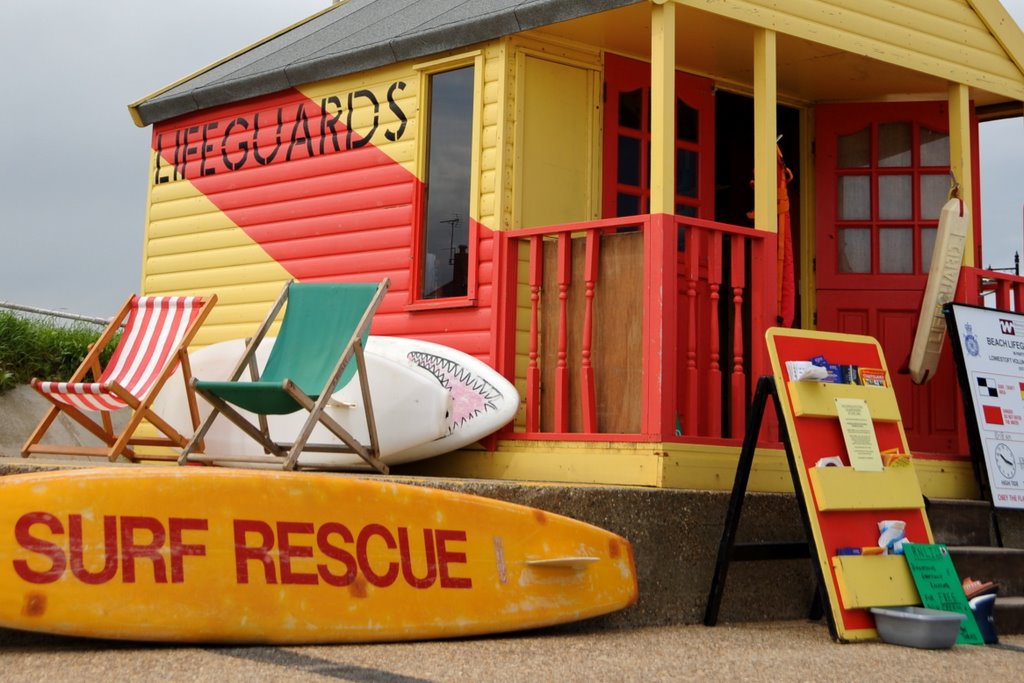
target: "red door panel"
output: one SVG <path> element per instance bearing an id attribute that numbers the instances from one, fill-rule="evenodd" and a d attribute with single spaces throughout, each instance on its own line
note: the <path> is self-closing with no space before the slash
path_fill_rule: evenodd
<path id="1" fill-rule="evenodd" d="M 908 359 L 927 276 L 940 211 L 947 198 L 949 186 L 948 116 L 945 102 L 829 105 L 818 107 L 816 136 L 817 234 L 816 244 L 817 326 L 820 330 L 870 335 L 878 339 L 885 354 L 910 447 L 916 453 L 955 455 L 959 449 L 958 391 L 950 351 L 944 351 L 935 377 L 925 385 L 914 385 L 908 375 L 897 374 Z"/>
<path id="2" fill-rule="evenodd" d="M 603 216 L 609 217 L 649 214 L 650 184 L 650 64 L 612 54 L 607 54 L 605 73 L 603 188 Z M 675 134 L 676 189 L 675 214 L 714 219 L 714 106 L 713 83 L 708 79 L 676 71 Z"/>
<path id="3" fill-rule="evenodd" d="M 951 354 L 947 347 L 942 354 L 936 376 L 925 386 L 914 385 L 909 375 L 896 372 L 908 359 L 920 306 L 920 294 L 915 292 L 888 292 L 883 296 L 833 290 L 818 291 L 818 329 L 855 334 L 865 334 L 877 338 L 883 349 L 899 404 L 903 423 L 911 448 L 914 452 L 950 455 L 958 451 L 958 392 Z"/>

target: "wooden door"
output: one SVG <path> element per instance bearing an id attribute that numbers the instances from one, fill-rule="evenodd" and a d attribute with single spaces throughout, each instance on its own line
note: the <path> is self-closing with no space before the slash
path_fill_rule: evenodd
<path id="1" fill-rule="evenodd" d="M 649 64 L 609 53 L 605 63 L 602 214 L 605 218 L 650 214 L 651 87 Z M 675 165 L 674 210 L 675 215 L 714 219 L 715 135 L 715 102 L 712 80 L 676 71 L 674 120 L 669 128 L 674 131 Z M 698 319 L 706 319 L 712 314 L 707 279 L 707 248 L 691 250 L 703 259 L 696 268 L 686 262 L 686 250 L 699 233 L 681 228 L 677 234 L 677 287 L 680 306 L 686 306 L 688 290 L 693 289 L 699 302 Z M 688 351 L 694 354 L 688 359 L 701 367 L 710 367 L 718 362 L 713 350 L 722 344 L 712 345 L 707 326 L 700 327 L 680 309 L 676 333 L 679 340 L 690 339 L 690 325 L 694 326 L 695 349 L 688 349 L 682 343 L 676 344 L 676 366 L 685 367 Z M 684 418 L 686 398 L 685 382 L 679 382 L 675 400 L 679 432 L 687 435 L 720 436 L 721 410 L 701 412 L 701 420 Z M 621 309 L 623 327 L 635 333 L 643 321 L 635 310 Z M 706 275 L 701 282 L 694 281 L 698 270 Z M 628 372 L 626 377 L 641 378 L 640 372 Z M 631 358 L 637 363 L 640 359 L 639 349 Z M 713 393 L 723 401 L 721 390 Z M 722 382 L 720 370 L 715 378 Z"/>
<path id="2" fill-rule="evenodd" d="M 605 75 L 603 187 L 603 217 L 629 216 L 650 213 L 650 64 L 610 54 L 606 56 Z M 714 208 L 714 98 L 712 81 L 676 71 L 675 142 L 675 214 L 712 219 Z"/>
<path id="3" fill-rule="evenodd" d="M 958 452 L 958 391 L 951 354 L 946 347 L 935 377 L 925 385 L 914 385 L 908 375 L 896 372 L 906 365 L 916 326 L 935 239 L 939 213 L 949 194 L 948 118 L 945 102 L 829 105 L 818 106 L 816 138 L 817 232 L 816 247 L 817 329 L 867 335 L 878 338 L 886 356 L 912 452 L 951 454 Z"/>

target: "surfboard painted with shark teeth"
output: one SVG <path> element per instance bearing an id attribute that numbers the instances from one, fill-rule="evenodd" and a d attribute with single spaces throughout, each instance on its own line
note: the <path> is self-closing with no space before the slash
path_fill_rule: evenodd
<path id="1" fill-rule="evenodd" d="M 392 478 L 361 478 L 332 474 L 187 467 L 105 467 L 0 476 L 0 627 L 74 636 L 167 642 L 304 644 L 412 640 L 468 636 L 561 624 L 626 608 L 637 600 L 637 579 L 630 543 L 617 534 L 577 520 L 533 508 L 469 494 L 397 483 Z"/>
<path id="2" fill-rule="evenodd" d="M 447 436 L 453 398 L 437 381 L 435 377 L 409 361 L 387 359 L 383 356 L 365 353 L 371 398 L 378 432 L 381 459 L 390 466 L 428 456 L 406 452 L 410 448 Z M 226 380 L 244 353 L 245 339 L 235 339 L 220 342 L 189 353 L 193 377 L 209 380 Z M 206 435 L 204 453 L 211 455 L 262 455 L 262 447 L 224 416 L 215 420 Z M 336 404 L 326 407 L 326 412 L 364 444 L 368 439 L 364 406 L 358 382 L 353 379 L 333 395 Z M 153 410 L 185 435 L 193 433 L 183 382 L 176 374 L 165 386 L 154 402 Z M 289 414 L 268 416 L 267 421 L 271 436 L 279 441 L 293 441 L 303 427 L 307 414 L 304 410 Z M 362 460 L 355 454 L 306 451 L 300 457 L 300 465 L 306 467 L 362 467 Z M 277 338 L 266 337 L 256 352 L 257 367 L 262 371 Z M 336 437 L 321 425 L 315 428 L 311 437 L 312 442 L 341 443 Z M 208 403 L 200 396 L 198 400 L 201 419 L 205 419 L 212 409 Z M 239 410 L 251 423 L 256 424 L 258 418 L 247 411 Z"/>
<path id="3" fill-rule="evenodd" d="M 442 438 L 420 444 L 404 451 L 394 457 L 428 457 L 456 450 L 475 443 L 506 425 L 515 417 L 520 405 L 520 398 L 515 386 L 487 364 L 470 355 L 447 346 L 417 339 L 370 335 L 365 352 L 397 361 L 408 361 L 430 373 L 452 395 L 452 412 L 449 417 L 448 433 Z"/>
<path id="4" fill-rule="evenodd" d="M 449 347 L 421 340 L 392 337 L 369 336 L 365 351 L 372 399 L 381 442 L 382 460 L 390 465 L 403 464 L 464 448 L 495 432 L 513 419 L 521 401 L 515 387 L 490 366 L 467 354 Z M 235 338 L 190 352 L 191 371 L 196 378 L 212 380 L 226 379 L 244 351 L 245 341 Z M 224 417 L 216 420 L 205 438 L 205 453 L 230 455 L 263 454 L 261 447 Z M 191 433 L 189 413 L 181 381 L 170 380 L 154 403 L 154 411 L 184 433 Z M 287 441 L 293 439 L 303 425 L 304 413 L 269 417 L 270 432 L 275 439 Z M 309 452 L 302 455 L 303 465 L 359 466 L 358 456 Z M 357 429 L 362 421 L 357 390 L 341 397 L 344 389 L 335 397 L 357 405 L 352 409 L 332 409 L 337 420 L 349 419 Z M 257 352 L 257 364 L 262 370 L 276 338 L 266 337 Z M 200 413 L 205 419 L 210 406 L 200 397 Z M 328 439 L 326 431 L 319 427 L 314 436 Z"/>

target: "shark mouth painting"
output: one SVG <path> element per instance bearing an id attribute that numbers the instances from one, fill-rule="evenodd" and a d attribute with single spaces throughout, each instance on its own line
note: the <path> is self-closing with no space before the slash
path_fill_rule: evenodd
<path id="1" fill-rule="evenodd" d="M 449 420 L 449 434 L 453 433 L 468 421 L 484 413 L 499 410 L 496 402 L 502 395 L 500 391 L 487 381 L 478 377 L 461 365 L 440 356 L 423 352 L 409 352 L 407 356 L 408 360 L 431 373 L 451 393 L 453 400 L 453 406 Z"/>

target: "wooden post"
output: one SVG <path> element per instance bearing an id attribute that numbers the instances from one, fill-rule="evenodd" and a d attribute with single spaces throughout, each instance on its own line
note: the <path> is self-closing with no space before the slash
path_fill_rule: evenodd
<path id="1" fill-rule="evenodd" d="M 675 193 L 675 134 L 674 125 L 675 103 L 675 3 L 652 4 L 651 53 L 651 171 L 650 214 L 660 213 L 674 215 Z"/>
<path id="2" fill-rule="evenodd" d="M 591 435 L 598 432 L 596 397 L 596 390 L 594 382 L 594 372 L 591 362 L 591 356 L 593 332 L 593 302 L 598 275 L 600 230 L 590 229 L 586 235 L 586 248 L 584 269 L 585 297 L 584 321 L 581 346 L 581 384 L 583 431 Z"/>
<path id="3" fill-rule="evenodd" d="M 971 266 L 975 265 L 974 213 L 972 159 L 969 91 L 966 85 L 951 83 L 948 89 L 950 168 L 959 184 L 959 196 L 964 202 L 968 210 L 968 230 L 964 249 L 963 264 Z"/>
<path id="4" fill-rule="evenodd" d="M 777 190 L 776 179 L 777 159 L 776 148 L 777 126 L 777 111 L 776 36 L 774 31 L 756 28 L 754 39 L 754 129 L 755 167 L 754 171 L 755 195 L 755 229 L 777 232 Z"/>
<path id="5" fill-rule="evenodd" d="M 555 432 L 569 432 L 569 414 L 570 410 L 569 397 L 568 342 L 568 301 L 571 278 L 571 234 L 562 232 L 558 235 L 557 252 L 557 275 L 559 310 L 557 348 L 557 361 L 555 371 L 554 406 Z"/>
<path id="6" fill-rule="evenodd" d="M 746 420 L 746 376 L 744 370 L 744 339 L 745 333 L 743 321 L 744 289 L 746 285 L 746 240 L 741 240 L 737 235 L 731 238 L 731 265 L 730 272 L 732 288 L 733 320 L 731 377 L 731 436 L 735 437 L 742 433 Z"/>
<path id="7" fill-rule="evenodd" d="M 538 362 L 539 344 L 539 318 L 540 292 L 543 275 L 543 242 L 541 236 L 532 236 L 529 243 L 529 265 L 530 312 L 529 349 L 529 362 L 527 370 L 527 392 L 526 430 L 531 433 L 540 431 L 540 407 L 541 399 L 540 386 L 541 380 Z"/>
<path id="8" fill-rule="evenodd" d="M 722 279 L 722 233 L 718 231 L 707 231 L 707 274 L 709 290 L 708 312 L 709 316 L 707 327 L 709 337 L 709 365 L 706 377 L 705 405 L 707 409 L 706 434 L 710 436 L 720 436 L 722 432 L 722 377 L 720 361 L 720 336 L 719 313 L 720 292 Z"/>
<path id="9" fill-rule="evenodd" d="M 670 350 L 675 348 L 676 303 L 675 246 L 675 87 L 676 3 L 656 0 L 651 7 L 651 166 L 650 221 L 645 229 L 644 250 L 646 282 L 645 286 L 642 432 L 657 439 L 675 432 L 676 361 Z"/>

